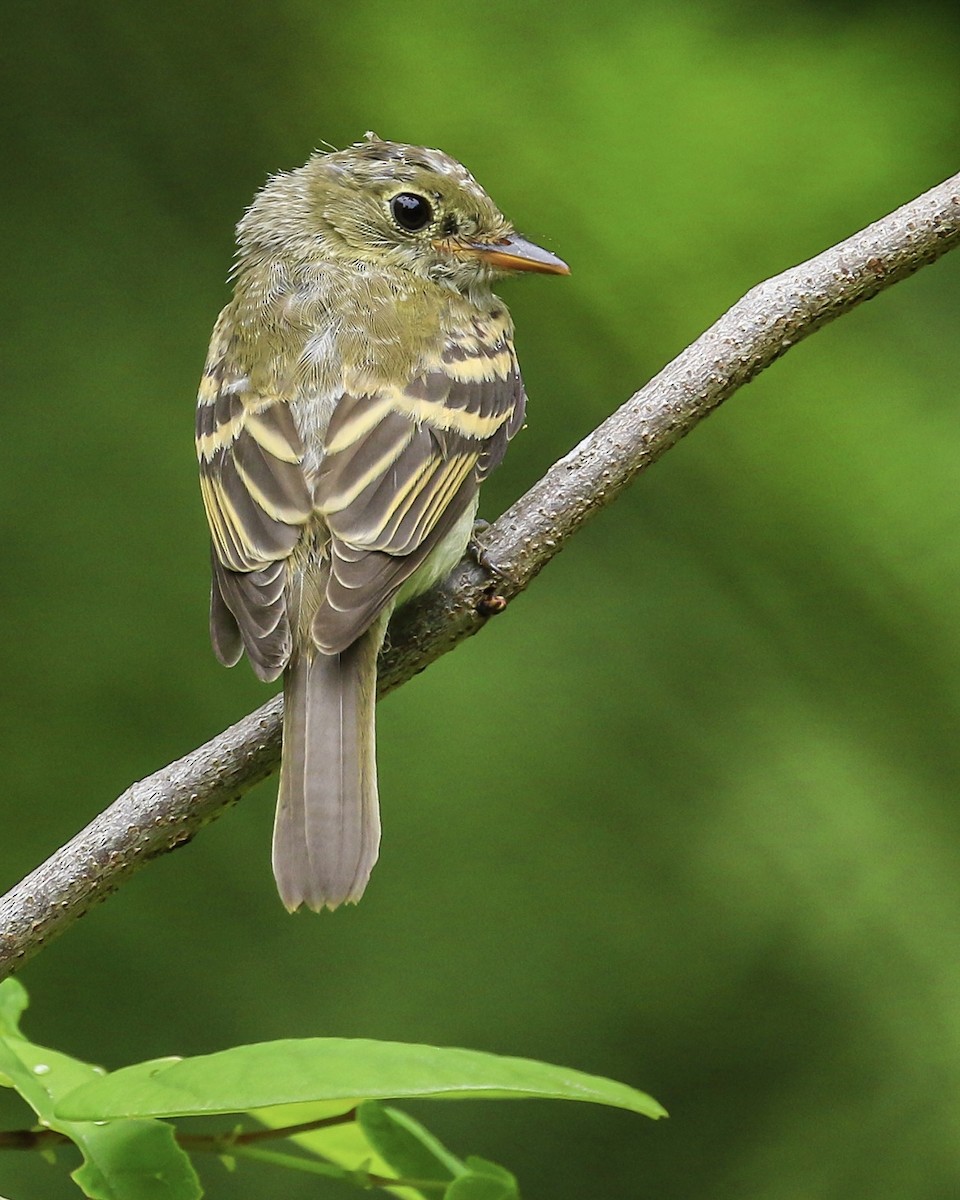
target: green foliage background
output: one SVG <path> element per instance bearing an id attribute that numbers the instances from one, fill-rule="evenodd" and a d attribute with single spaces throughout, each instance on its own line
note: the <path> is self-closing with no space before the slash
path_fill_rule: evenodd
<path id="1" fill-rule="evenodd" d="M 453 1147 L 514 1168 L 529 1197 L 945 1198 L 957 1194 L 960 1103 L 960 692 L 957 338 L 960 256 L 953 256 L 805 342 L 699 429 L 573 543 L 507 616 L 388 700 L 379 710 L 384 852 L 362 905 L 333 915 L 286 917 L 268 870 L 274 787 L 269 781 L 188 847 L 151 866 L 22 972 L 33 997 L 30 1035 L 106 1065 L 281 1036 L 336 1035 L 423 1041 L 534 1056 L 621 1078 L 653 1093 L 673 1114 L 666 1124 L 575 1106 L 444 1105 L 420 1113 Z M 755 282 L 817 252 L 957 170 L 960 36 L 947 8 L 753 2 L 447 5 L 183 1 L 20 5 L 5 15 L 4 389 L 0 476 L 4 772 L 0 883 L 11 885 L 130 783 L 196 745 L 267 697 L 246 668 L 223 672 L 206 644 L 207 560 L 191 443 L 193 395 L 231 256 L 232 226 L 267 172 L 299 164 L 322 139 L 342 146 L 365 132 L 440 146 L 464 160 L 521 228 L 569 260 L 573 277 L 506 284 L 530 397 L 529 426 L 484 494 L 490 518 Z M 10 1154 L 0 1160 L 0 1193 L 14 1200 L 75 1194 L 50 1164 Z M 211 1198 L 277 1195 L 265 1169 L 228 1176 L 216 1164 L 205 1173 Z M 321 1194 L 311 1181 L 283 1181 L 288 1200 Z"/>

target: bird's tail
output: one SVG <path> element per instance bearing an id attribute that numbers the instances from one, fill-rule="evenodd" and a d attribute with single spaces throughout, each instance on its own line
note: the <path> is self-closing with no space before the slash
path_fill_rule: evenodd
<path id="1" fill-rule="evenodd" d="M 378 855 L 380 829 L 375 750 L 376 659 L 383 637 L 384 623 L 378 622 L 343 652 L 328 655 L 318 651 L 296 655 L 285 672 L 282 764 L 273 845 L 273 868 L 281 899 L 290 912 L 304 904 L 315 911 L 360 899 Z"/>

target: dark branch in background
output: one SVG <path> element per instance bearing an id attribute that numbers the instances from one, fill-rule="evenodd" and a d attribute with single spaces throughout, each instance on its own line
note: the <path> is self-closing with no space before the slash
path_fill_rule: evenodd
<path id="1" fill-rule="evenodd" d="M 941 256 L 960 242 L 960 178 L 959 174 L 828 251 L 755 287 L 694 343 L 558 463 L 488 530 L 483 540 L 486 558 L 501 572 L 495 591 L 508 600 L 523 590 L 588 518 L 613 501 L 637 474 L 652 464 L 705 416 L 797 342 L 835 318 Z M 0 900 L 0 977 L 9 974 L 149 859 L 182 844 L 278 765 L 282 701 L 276 698 L 204 746 L 130 788 L 84 830 Z M 380 694 L 397 687 L 484 625 L 478 608 L 489 593 L 490 576 L 465 560 L 443 584 L 397 615 L 381 663 Z"/>

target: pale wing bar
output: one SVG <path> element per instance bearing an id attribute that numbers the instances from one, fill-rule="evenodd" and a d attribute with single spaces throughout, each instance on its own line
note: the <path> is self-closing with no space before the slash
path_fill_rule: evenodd
<path id="1" fill-rule="evenodd" d="M 225 361 L 226 338 L 217 332 L 198 396 L 196 437 L 201 489 L 212 541 L 211 638 L 219 660 L 233 666 L 245 648 L 258 675 L 266 680 L 278 677 L 290 655 L 291 637 L 284 595 L 286 559 L 296 545 L 303 526 L 313 514 L 313 502 L 302 469 L 303 446 L 289 406 L 276 398 L 261 396 L 245 388 L 245 380 L 231 376 Z"/>
<path id="2" fill-rule="evenodd" d="M 461 344 L 449 340 L 437 366 L 420 374 L 402 388 L 385 390 L 373 395 L 345 395 L 338 404 L 327 431 L 325 451 L 314 498 L 331 531 L 331 570 L 325 598 L 314 621 L 313 633 L 319 647 L 329 654 L 345 648 L 361 633 L 474 504 L 479 483 L 502 458 L 508 440 L 523 422 L 524 393 L 512 345 L 501 335 L 491 343 L 480 341 L 475 328 Z"/>

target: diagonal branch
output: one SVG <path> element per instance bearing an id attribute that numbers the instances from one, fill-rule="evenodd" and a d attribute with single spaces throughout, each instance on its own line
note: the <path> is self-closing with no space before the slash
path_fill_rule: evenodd
<path id="1" fill-rule="evenodd" d="M 560 461 L 488 530 L 483 550 L 502 574 L 496 589 L 507 600 L 521 592 L 576 531 L 716 407 L 796 343 L 835 318 L 941 256 L 960 242 L 960 178 L 959 174 L 822 254 L 753 288 L 694 343 Z M 181 845 L 275 768 L 279 759 L 282 700 L 277 697 L 202 747 L 134 785 L 80 833 L 0 900 L 0 977 L 9 974 L 151 858 Z M 481 627 L 486 619 L 477 611 L 489 589 L 489 575 L 466 559 L 444 583 L 397 615 L 381 662 L 380 693 L 394 689 Z"/>

